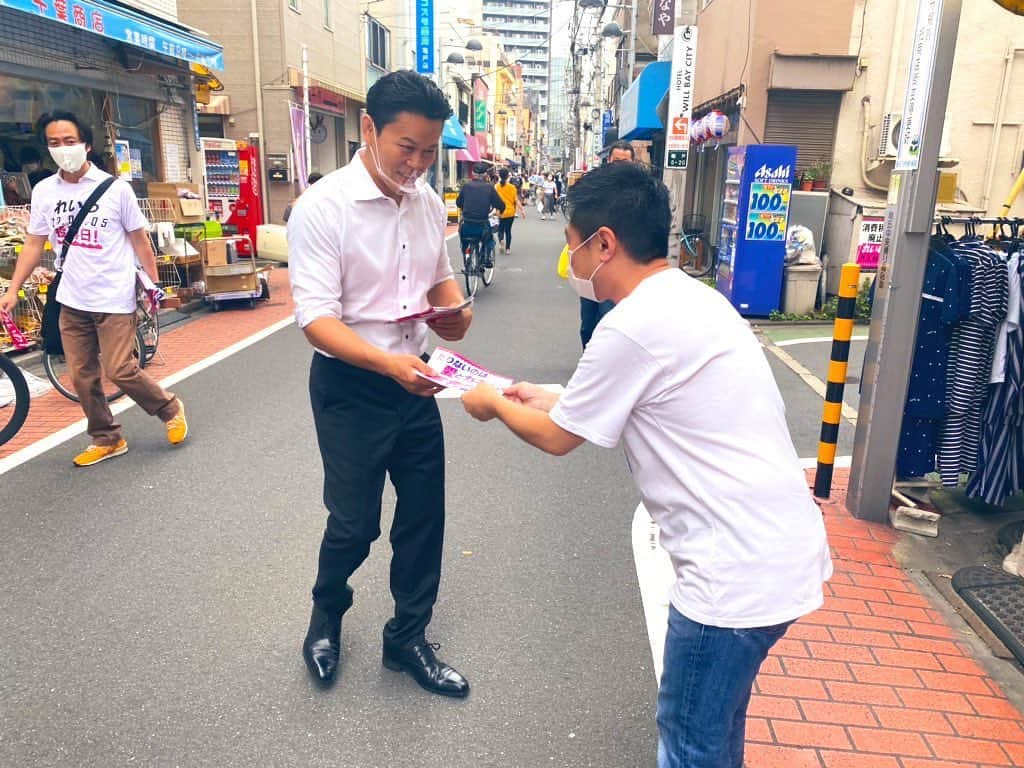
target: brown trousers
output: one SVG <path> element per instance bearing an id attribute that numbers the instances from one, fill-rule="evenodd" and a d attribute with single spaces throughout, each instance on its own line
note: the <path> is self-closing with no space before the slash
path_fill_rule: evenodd
<path id="1" fill-rule="evenodd" d="M 126 314 L 84 312 L 63 306 L 60 315 L 60 327 L 69 375 L 88 422 L 87 431 L 95 445 L 114 445 L 122 439 L 121 426 L 114 418 L 103 390 L 102 374 L 135 401 L 142 409 L 166 422 L 177 414 L 178 407 L 175 396 L 165 390 L 140 367 L 136 355 L 136 313 Z"/>

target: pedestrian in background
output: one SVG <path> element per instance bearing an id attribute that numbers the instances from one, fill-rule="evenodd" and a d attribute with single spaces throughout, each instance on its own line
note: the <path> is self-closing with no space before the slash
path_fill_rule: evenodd
<path id="1" fill-rule="evenodd" d="M 121 426 L 113 416 L 103 389 L 102 374 L 147 412 L 165 422 L 168 442 L 177 445 L 189 434 L 184 405 L 178 397 L 162 388 L 139 364 L 136 336 L 137 261 L 155 284 L 159 279 L 155 257 L 148 231 L 149 224 L 129 183 L 115 178 L 94 204 L 91 213 L 84 218 L 57 269 L 63 271 L 55 298 L 62 306 L 59 325 L 70 378 L 86 418 L 91 444 L 72 461 L 76 466 L 87 467 L 128 452 Z M 27 235 L 8 291 L 0 300 L 0 312 L 12 311 L 19 290 L 40 261 L 48 238 L 55 253 L 62 253 L 65 238 L 78 213 L 99 186 L 112 178 L 87 159 L 93 147 L 92 129 L 70 112 L 55 112 L 40 119 L 37 129 L 60 172 L 42 179 L 32 190 L 31 215 Z"/>
<path id="2" fill-rule="evenodd" d="M 287 224 L 294 206 L 296 202 L 302 194 L 323 177 L 323 175 L 317 172 L 313 172 L 308 175 L 307 180 L 307 187 L 294 198 L 288 203 L 283 213 L 283 221 Z"/>
<path id="3" fill-rule="evenodd" d="M 746 712 L 759 666 L 793 621 L 823 605 L 823 584 L 833 573 L 821 512 L 812 499 L 787 427 L 784 404 L 758 340 L 723 295 L 672 267 L 667 260 L 671 213 L 667 188 L 636 163 L 613 163 L 586 174 L 573 187 L 567 237 L 570 248 L 570 281 L 580 296 L 615 299 L 617 306 L 598 328 L 561 396 L 532 384 L 516 383 L 500 394 L 485 384 L 462 396 L 466 411 L 481 421 L 497 418 L 527 443 L 554 455 L 566 455 L 586 441 L 611 449 L 621 441 L 644 506 L 660 529 L 660 545 L 669 553 L 675 572 L 657 706 L 659 768 L 743 768 Z M 679 333 L 678 328 L 714 329 L 710 332 Z"/>
<path id="4" fill-rule="evenodd" d="M 603 317 L 614 308 L 614 301 L 605 301 L 597 302 L 584 298 L 580 298 L 580 334 L 582 346 L 586 348 L 597 326 Z M 630 142 L 621 140 L 612 144 L 608 154 L 607 163 L 624 162 L 635 162 L 635 152 Z"/>
<path id="5" fill-rule="evenodd" d="M 499 183 L 495 185 L 495 189 L 504 204 L 504 209 L 500 215 L 498 235 L 498 242 L 502 245 L 503 253 L 507 254 L 511 252 L 511 240 L 512 226 L 518 213 L 522 210 L 518 200 L 518 191 L 514 184 L 509 181 L 510 172 L 506 169 L 500 169 L 499 174 Z"/>
<path id="6" fill-rule="evenodd" d="M 388 475 L 398 496 L 390 536 L 393 553 L 389 578 L 396 611 L 383 630 L 383 664 L 389 669 L 406 671 L 427 691 L 453 697 L 468 696 L 469 683 L 439 658 L 425 636 L 440 585 L 445 513 L 445 456 L 442 423 L 434 395 L 441 389 L 421 376 L 433 373 L 424 361 L 429 329 L 445 340 L 456 341 L 464 337 L 473 316 L 469 308 L 429 322 L 395 323 L 394 319 L 436 306 L 461 306 L 464 297 L 453 275 L 445 242 L 446 206 L 420 176 L 434 166 L 443 125 L 452 112 L 442 91 L 428 79 L 408 70 L 382 76 L 370 89 L 360 127 L 365 146 L 348 165 L 327 175 L 298 199 L 289 223 L 290 273 L 297 323 L 314 349 L 309 381 L 311 404 L 324 470 L 324 501 L 329 513 L 321 544 L 309 627 L 301 650 L 313 679 L 326 686 L 334 681 L 340 662 L 342 617 L 354 600 L 349 578 L 360 567 L 380 533 L 382 491 Z"/>
<path id="7" fill-rule="evenodd" d="M 540 219 L 545 220 L 549 218 L 554 219 L 555 202 L 557 199 L 557 187 L 554 181 L 552 174 L 548 173 L 543 182 L 543 214 Z"/>

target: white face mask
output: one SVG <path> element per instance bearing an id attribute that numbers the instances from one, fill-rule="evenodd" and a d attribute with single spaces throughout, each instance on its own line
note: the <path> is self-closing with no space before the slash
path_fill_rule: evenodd
<path id="1" fill-rule="evenodd" d="M 567 279 L 570 285 L 580 298 L 586 299 L 595 302 L 599 301 L 596 296 L 593 281 L 594 276 L 604 264 L 604 262 L 600 263 L 594 270 L 588 279 L 579 278 L 574 272 L 572 264 L 572 255 L 586 245 L 597 233 L 596 231 L 575 248 L 569 251 L 569 262 Z"/>
<path id="2" fill-rule="evenodd" d="M 59 168 L 65 172 L 71 174 L 76 173 L 81 170 L 87 161 L 87 156 L 86 147 L 84 143 L 74 145 L 49 147 L 49 152 L 52 158 Z"/>
<path id="3" fill-rule="evenodd" d="M 392 190 L 400 194 L 415 194 L 418 190 L 418 184 L 423 172 L 417 172 L 402 182 L 395 180 L 384 171 L 380 159 L 376 131 L 374 129 L 374 134 L 373 145 L 367 147 L 373 159 L 376 171 L 387 184 L 392 187 Z"/>

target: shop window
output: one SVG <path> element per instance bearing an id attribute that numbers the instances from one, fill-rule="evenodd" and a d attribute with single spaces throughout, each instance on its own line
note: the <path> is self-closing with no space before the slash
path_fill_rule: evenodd
<path id="1" fill-rule="evenodd" d="M 160 159 L 159 130 L 158 126 L 159 114 L 154 102 L 138 98 L 120 95 L 111 95 L 108 102 L 109 120 L 113 124 L 118 140 L 128 142 L 132 171 L 132 181 L 160 181 Z M 168 142 L 175 143 L 178 137 L 167 137 Z"/>
<path id="2" fill-rule="evenodd" d="M 370 63 L 377 67 L 386 71 L 390 69 L 390 58 L 389 54 L 390 44 L 390 30 L 371 16 L 368 20 L 367 57 Z"/>

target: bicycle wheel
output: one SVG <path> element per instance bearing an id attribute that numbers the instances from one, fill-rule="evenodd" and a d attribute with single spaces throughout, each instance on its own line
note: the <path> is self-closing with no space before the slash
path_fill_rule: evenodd
<path id="1" fill-rule="evenodd" d="M 477 241 L 471 241 L 467 246 L 464 253 L 464 271 L 463 269 L 467 292 L 467 296 L 474 296 L 477 290 L 479 277 L 478 266 L 478 262 L 479 256 L 478 252 L 479 244 Z"/>
<path id="2" fill-rule="evenodd" d="M 0 353 L 0 445 L 9 441 L 20 429 L 26 420 L 30 404 L 30 392 L 24 376 L 18 366 L 4 355 Z"/>
<path id="3" fill-rule="evenodd" d="M 57 391 L 67 398 L 75 402 L 81 402 L 74 389 L 67 365 L 65 356 L 44 353 L 43 362 L 46 375 Z M 105 376 L 101 375 L 101 383 L 104 394 L 108 402 L 113 402 L 125 394 Z M 142 331 L 137 328 L 134 354 L 139 363 L 139 368 L 144 368 L 149 359 L 143 353 L 145 346 Z"/>
<path id="4" fill-rule="evenodd" d="M 484 286 L 488 286 L 492 285 L 495 266 L 497 246 L 493 239 L 489 249 L 489 258 L 480 262 L 480 275 Z"/>
<path id="5" fill-rule="evenodd" d="M 713 266 L 714 248 L 703 235 L 685 235 L 681 238 L 680 259 L 679 267 L 690 276 L 698 278 L 703 277 L 709 274 Z"/>
<path id="6" fill-rule="evenodd" d="M 159 311 L 151 313 L 141 310 L 138 314 L 138 322 L 137 326 L 143 340 L 142 348 L 143 352 L 143 358 L 146 364 L 150 362 L 157 351 L 160 335 Z"/>

